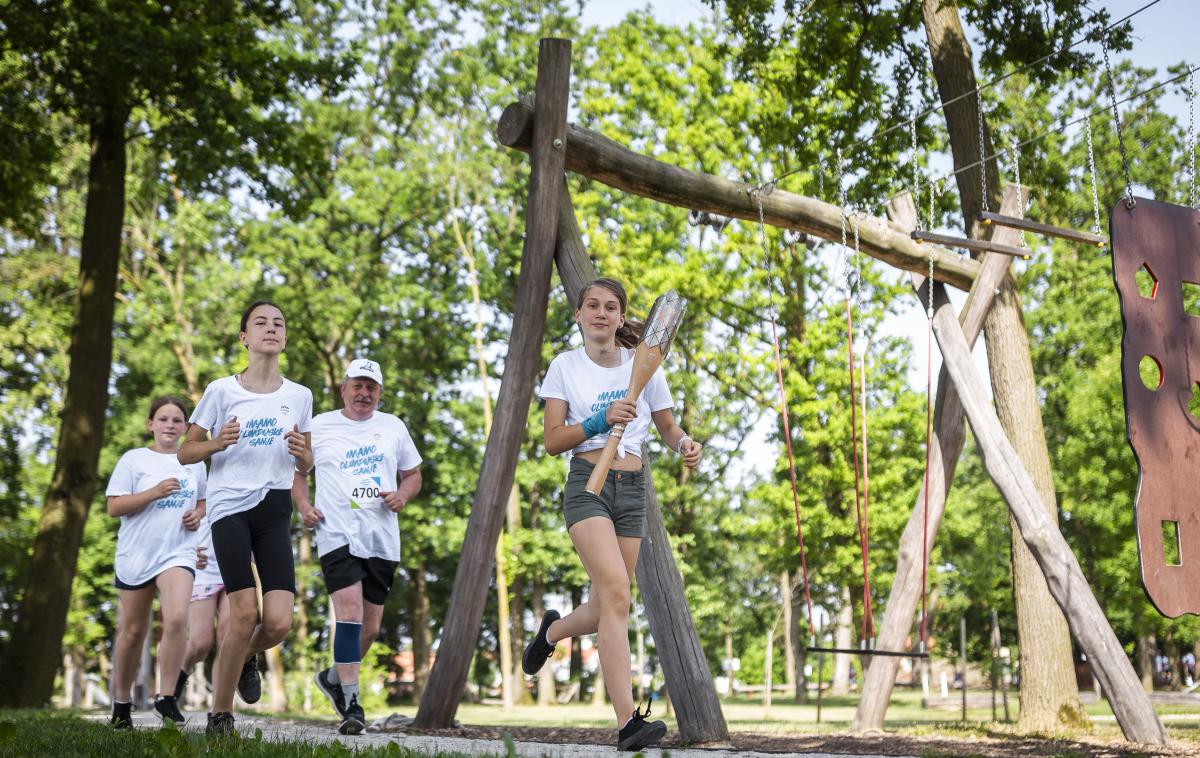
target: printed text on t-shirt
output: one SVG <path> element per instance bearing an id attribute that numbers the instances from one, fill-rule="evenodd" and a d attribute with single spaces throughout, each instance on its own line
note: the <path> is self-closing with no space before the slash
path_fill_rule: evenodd
<path id="1" fill-rule="evenodd" d="M 369 445 L 349 451 L 340 465 L 341 469 L 357 475 L 366 474 L 373 472 L 377 464 L 384 460 L 384 454 L 377 451 L 377 445 Z"/>
<path id="2" fill-rule="evenodd" d="M 276 418 L 272 417 L 250 419 L 241 432 L 240 439 L 248 441 L 251 446 L 266 446 L 271 444 L 284 433 Z"/>
<path id="3" fill-rule="evenodd" d="M 596 401 L 591 407 L 592 412 L 604 410 L 616 400 L 623 398 L 627 395 L 628 389 L 611 390 L 600 393 Z"/>

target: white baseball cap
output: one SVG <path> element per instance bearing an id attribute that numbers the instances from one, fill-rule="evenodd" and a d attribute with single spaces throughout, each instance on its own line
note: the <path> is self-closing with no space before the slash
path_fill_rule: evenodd
<path id="1" fill-rule="evenodd" d="M 383 382 L 383 378 L 381 369 L 378 363 L 368 359 L 355 359 L 349 363 L 344 374 L 344 378 L 348 379 L 353 378 L 368 378 L 373 380 L 382 386 Z"/>

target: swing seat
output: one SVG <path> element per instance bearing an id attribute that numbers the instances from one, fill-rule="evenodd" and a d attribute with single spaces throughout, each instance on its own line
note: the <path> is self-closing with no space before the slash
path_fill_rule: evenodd
<path id="1" fill-rule="evenodd" d="M 860 655 L 864 657 L 878 656 L 910 658 L 919 659 L 927 659 L 931 656 L 927 652 L 892 651 L 867 648 L 838 648 L 806 646 L 806 652 Z"/>
<path id="2" fill-rule="evenodd" d="M 1107 243 L 1106 238 L 1100 235 L 1056 226 L 1039 222 L 992 212 L 984 211 L 977 215 L 977 221 L 985 225 L 994 224 L 1047 236 L 1104 247 Z"/>

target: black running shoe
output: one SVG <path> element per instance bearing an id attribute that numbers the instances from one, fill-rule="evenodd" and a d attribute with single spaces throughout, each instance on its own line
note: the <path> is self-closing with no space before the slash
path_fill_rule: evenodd
<path id="1" fill-rule="evenodd" d="M 185 689 L 189 676 L 188 672 L 181 670 L 178 677 L 174 692 L 174 698 L 178 701 L 182 700 L 184 695 Z"/>
<path id="2" fill-rule="evenodd" d="M 256 666 L 256 656 L 252 656 L 245 662 L 237 683 L 237 693 L 247 705 L 255 703 L 261 698 L 261 681 Z"/>
<path id="3" fill-rule="evenodd" d="M 522 668 L 525 674 L 531 676 L 535 674 L 542 668 L 553 653 L 555 645 L 548 642 L 546 635 L 551 624 L 560 618 L 560 614 L 554 610 L 550 610 L 543 617 L 539 630 L 524 652 L 522 662 Z"/>
<path id="4" fill-rule="evenodd" d="M 664 736 L 667 730 L 666 724 L 662 720 L 650 722 L 646 720 L 650 714 L 650 708 L 648 705 L 646 712 L 642 714 L 636 707 L 630 721 L 619 730 L 618 741 L 618 749 L 622 751 L 633 751 L 654 745 Z"/>
<path id="5" fill-rule="evenodd" d="M 333 682 L 330 674 L 332 670 L 328 668 L 317 672 L 315 680 L 318 687 L 329 700 L 339 715 L 344 719 L 347 715 L 347 707 L 345 701 L 344 694 L 340 684 Z"/>
<path id="6" fill-rule="evenodd" d="M 179 708 L 176 696 L 159 696 L 154 703 L 154 710 L 162 717 L 164 721 L 169 719 L 177 724 L 182 724 L 186 720 Z"/>
<path id="7" fill-rule="evenodd" d="M 210 712 L 207 717 L 206 736 L 212 738 L 230 736 L 235 734 L 234 716 L 229 712 L 220 712 L 214 713 Z"/>
<path id="8" fill-rule="evenodd" d="M 109 723 L 114 729 L 123 730 L 128 730 L 133 728 L 133 724 L 131 715 L 132 711 L 132 702 L 122 703 L 114 701 L 111 718 Z"/>
<path id="9" fill-rule="evenodd" d="M 338 728 L 339 733 L 345 735 L 357 735 L 362 733 L 365 728 L 365 716 L 363 708 L 359 705 L 357 696 L 352 696 L 349 703 L 346 707 L 342 721 Z"/>

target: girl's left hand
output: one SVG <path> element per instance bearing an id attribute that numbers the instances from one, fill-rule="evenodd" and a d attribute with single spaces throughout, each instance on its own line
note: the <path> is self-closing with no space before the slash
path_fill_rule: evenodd
<path id="1" fill-rule="evenodd" d="M 197 509 L 192 509 L 183 513 L 182 518 L 183 527 L 191 531 L 195 531 L 200 525 L 202 519 L 203 513 Z"/>
<path id="2" fill-rule="evenodd" d="M 690 469 L 695 469 L 698 465 L 702 456 L 703 445 L 695 440 L 690 439 L 685 441 L 682 447 L 681 452 L 684 464 Z"/>
<path id="3" fill-rule="evenodd" d="M 197 558 L 195 566 L 196 570 L 201 570 L 207 567 L 208 563 L 208 558 L 206 554 L 206 548 L 202 545 L 198 545 L 196 548 L 196 554 Z"/>

